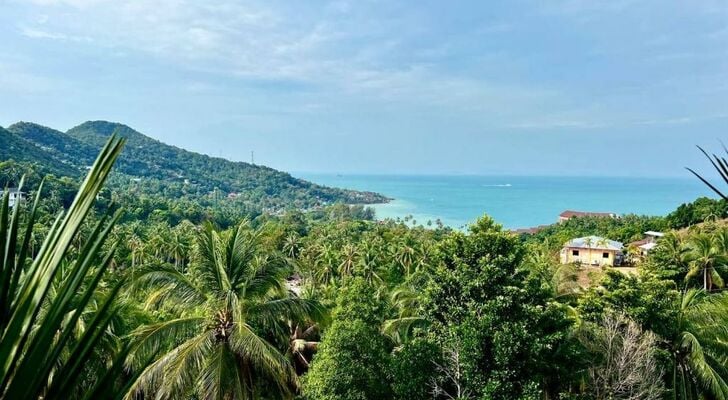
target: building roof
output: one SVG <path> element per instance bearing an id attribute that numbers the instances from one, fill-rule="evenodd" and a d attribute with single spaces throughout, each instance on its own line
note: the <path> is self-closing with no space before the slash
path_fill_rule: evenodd
<path id="1" fill-rule="evenodd" d="M 615 213 L 603 212 L 589 212 L 569 210 L 565 210 L 558 216 L 562 218 L 583 217 L 615 217 L 616 215 Z"/>
<path id="2" fill-rule="evenodd" d="M 641 240 L 630 242 L 628 245 L 628 247 L 639 247 L 645 244 L 650 243 L 650 239 L 641 239 Z"/>
<path id="3" fill-rule="evenodd" d="M 578 248 L 602 250 L 609 250 L 620 251 L 623 247 L 623 243 L 615 241 L 596 236 L 588 236 L 569 240 L 565 245 L 565 247 L 572 248 Z"/>
<path id="4" fill-rule="evenodd" d="M 657 246 L 657 243 L 653 242 L 651 242 L 639 246 L 639 248 L 643 249 L 644 250 L 651 250 Z"/>
<path id="5" fill-rule="evenodd" d="M 535 227 L 523 228 L 515 229 L 511 230 L 512 233 L 519 234 L 535 234 L 546 228 L 550 227 L 552 225 L 540 225 Z"/>
<path id="6" fill-rule="evenodd" d="M 657 237 L 663 237 L 664 235 L 664 233 L 656 231 L 648 231 L 644 232 L 645 235 Z"/>

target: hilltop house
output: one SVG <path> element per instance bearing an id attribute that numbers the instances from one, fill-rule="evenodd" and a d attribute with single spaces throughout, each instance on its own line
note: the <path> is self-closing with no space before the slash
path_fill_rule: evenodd
<path id="1" fill-rule="evenodd" d="M 570 240 L 565 244 L 560 253 L 561 264 L 576 263 L 599 266 L 607 265 L 610 266 L 616 266 L 621 264 L 623 260 L 623 244 L 619 242 L 596 236 L 589 236 Z"/>
<path id="2" fill-rule="evenodd" d="M 25 193 L 18 190 L 20 189 L 17 188 L 11 188 L 7 189 L 9 192 L 9 207 L 14 207 L 15 204 L 18 203 L 25 198 Z"/>
<path id="3" fill-rule="evenodd" d="M 579 211 L 567 210 L 562 212 L 559 216 L 558 221 L 560 223 L 568 220 L 575 217 L 602 217 L 617 218 L 617 214 L 613 213 L 601 212 L 587 212 Z"/>
<path id="4" fill-rule="evenodd" d="M 657 246 L 657 240 L 665 235 L 664 233 L 655 231 L 644 231 L 645 238 L 643 239 L 629 243 L 628 246 L 629 249 L 633 249 L 637 256 L 642 257 L 646 256 L 647 254 Z"/>

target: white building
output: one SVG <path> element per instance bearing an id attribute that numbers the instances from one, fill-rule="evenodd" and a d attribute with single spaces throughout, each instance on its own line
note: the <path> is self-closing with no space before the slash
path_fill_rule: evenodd
<path id="1" fill-rule="evenodd" d="M 14 207 L 15 204 L 19 202 L 25 198 L 25 196 L 24 192 L 19 191 L 18 188 L 11 188 L 7 189 L 9 192 L 9 207 Z"/>

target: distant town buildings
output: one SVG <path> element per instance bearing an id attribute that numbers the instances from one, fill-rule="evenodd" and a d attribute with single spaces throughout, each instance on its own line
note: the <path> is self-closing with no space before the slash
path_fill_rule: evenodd
<path id="1" fill-rule="evenodd" d="M 575 263 L 597 266 L 616 266 L 621 265 L 624 257 L 622 252 L 623 243 L 597 236 L 588 236 L 570 240 L 565 244 L 560 253 L 560 260 L 562 264 Z"/>

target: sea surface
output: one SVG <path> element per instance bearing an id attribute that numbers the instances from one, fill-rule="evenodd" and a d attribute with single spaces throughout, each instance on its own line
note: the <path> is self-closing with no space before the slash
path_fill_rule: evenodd
<path id="1" fill-rule="evenodd" d="M 462 228 L 473 222 L 481 215 L 488 214 L 505 227 L 512 229 L 529 227 L 556 222 L 559 213 L 567 209 L 585 211 L 644 214 L 649 215 L 665 215 L 683 203 L 692 201 L 701 196 L 713 197 L 711 192 L 698 181 L 689 177 L 681 178 L 568 177 L 442 176 L 304 174 L 296 176 L 316 183 L 336 187 L 377 192 L 395 199 L 389 204 L 373 205 L 378 219 L 403 217 L 411 215 L 418 224 L 439 219 L 445 224 L 454 228 Z"/>

